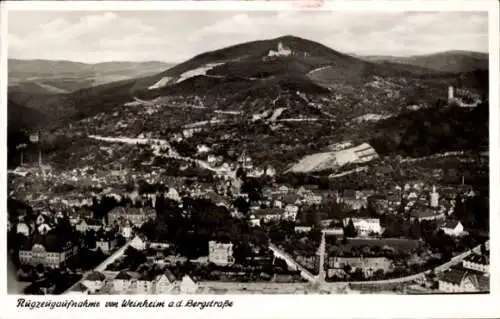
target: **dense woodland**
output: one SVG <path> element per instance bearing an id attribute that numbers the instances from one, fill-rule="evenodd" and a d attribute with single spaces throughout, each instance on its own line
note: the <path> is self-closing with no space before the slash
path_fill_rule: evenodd
<path id="1" fill-rule="evenodd" d="M 456 106 L 446 107 L 439 103 L 435 107 L 404 113 L 392 118 L 382 121 L 377 125 L 370 143 L 380 155 L 399 154 L 414 157 L 421 157 L 448 151 L 461 151 L 465 150 L 478 151 L 484 151 L 488 149 L 489 124 L 489 103 L 485 102 L 472 109 L 462 108 Z"/>

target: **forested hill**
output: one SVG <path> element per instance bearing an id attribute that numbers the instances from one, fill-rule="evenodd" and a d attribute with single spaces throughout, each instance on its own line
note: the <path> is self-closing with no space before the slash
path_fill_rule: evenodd
<path id="1" fill-rule="evenodd" d="M 489 137 L 489 103 L 485 102 L 472 109 L 450 106 L 435 107 L 403 113 L 395 117 L 379 122 L 376 126 L 370 144 L 376 149 L 379 154 L 398 154 L 416 157 L 426 156 L 436 153 L 467 150 L 472 151 L 483 151 L 488 149 Z"/>

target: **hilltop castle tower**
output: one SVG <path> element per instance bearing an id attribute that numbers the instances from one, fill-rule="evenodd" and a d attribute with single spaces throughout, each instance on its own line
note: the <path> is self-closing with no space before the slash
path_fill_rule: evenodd
<path id="1" fill-rule="evenodd" d="M 431 193 L 430 196 L 430 206 L 433 208 L 437 208 L 439 204 L 439 193 L 437 193 L 436 188 L 434 185 Z"/>

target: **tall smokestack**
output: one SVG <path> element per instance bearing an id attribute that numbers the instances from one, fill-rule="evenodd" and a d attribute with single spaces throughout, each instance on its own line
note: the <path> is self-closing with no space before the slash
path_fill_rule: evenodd
<path id="1" fill-rule="evenodd" d="M 451 100 L 454 98 L 454 90 L 453 86 L 449 86 L 448 91 L 448 99 Z"/>

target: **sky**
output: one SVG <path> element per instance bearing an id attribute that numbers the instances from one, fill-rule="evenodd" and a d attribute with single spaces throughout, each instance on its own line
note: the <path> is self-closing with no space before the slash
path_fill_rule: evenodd
<path id="1" fill-rule="evenodd" d="M 440 52 L 450 50 L 464 50 L 488 52 L 488 17 L 486 12 L 389 12 L 385 13 L 297 11 L 280 12 L 236 11 L 163 11 L 128 12 L 80 11 L 42 11 L 38 12 L 22 11 L 8 11 L 8 58 L 66 60 L 92 63 L 108 61 L 149 61 L 154 60 L 175 63 L 184 61 L 197 54 L 248 41 L 273 38 L 285 35 L 293 35 L 319 42 L 341 52 L 362 55 L 383 55 L 404 56 Z"/>

